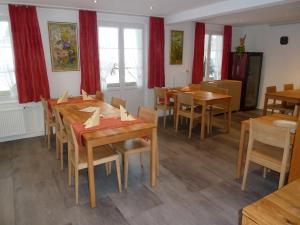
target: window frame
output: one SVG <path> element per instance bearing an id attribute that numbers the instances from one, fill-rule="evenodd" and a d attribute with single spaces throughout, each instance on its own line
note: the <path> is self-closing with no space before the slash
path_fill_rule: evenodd
<path id="1" fill-rule="evenodd" d="M 209 77 L 209 73 L 206 72 L 209 71 L 208 68 L 210 64 L 211 47 L 211 39 L 212 35 L 217 35 L 222 36 L 223 39 L 224 37 L 224 36 L 223 32 L 217 31 L 216 31 L 209 30 L 205 32 L 205 35 L 208 35 L 208 39 L 207 56 L 206 61 L 204 65 L 205 66 L 204 71 L 204 80 L 206 81 L 219 80 L 214 77 L 213 79 Z M 205 47 L 204 50 L 205 52 Z M 204 44 L 205 46 L 205 43 Z M 222 59 L 221 60 L 222 62 Z"/>
<path id="2" fill-rule="evenodd" d="M 11 95 L 11 90 L 7 91 L 0 91 L 0 104 L 5 103 L 13 103 L 18 102 L 18 93 L 16 89 L 16 95 L 14 96 Z M 10 36 L 9 34 L 9 38 L 10 40 L 12 51 L 12 59 L 14 67 L 14 75 L 15 73 L 15 62 L 14 49 L 12 37 L 11 26 L 11 22 L 9 16 L 4 15 L 0 15 L 0 21 L 8 22 L 9 26 L 8 26 Z M 17 85 L 16 83 L 15 85 Z"/>
<path id="3" fill-rule="evenodd" d="M 119 64 L 119 83 L 107 84 L 106 89 L 109 90 L 131 89 L 136 89 L 140 87 L 143 87 L 145 78 L 145 63 L 146 59 L 145 52 L 146 51 L 145 46 L 145 28 L 144 24 L 136 23 L 121 22 L 109 21 L 98 21 L 98 26 L 97 24 L 98 33 L 100 27 L 109 27 L 118 28 L 118 34 Z M 140 81 L 134 82 L 125 82 L 125 64 L 124 33 L 124 29 L 140 29 L 142 32 L 142 77 Z M 99 45 L 99 57 L 100 55 L 100 43 Z M 101 62 L 101 56 L 100 58 L 100 64 Z M 142 85 L 138 85 L 139 82 Z M 100 41 L 98 42 L 101 42 L 101 38 Z M 101 67 L 100 70 L 101 71 Z"/>

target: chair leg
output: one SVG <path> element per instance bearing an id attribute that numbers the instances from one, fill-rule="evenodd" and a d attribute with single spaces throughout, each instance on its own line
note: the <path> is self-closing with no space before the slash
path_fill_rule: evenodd
<path id="1" fill-rule="evenodd" d="M 284 186 L 286 174 L 286 163 L 282 163 L 283 165 L 281 167 L 279 182 L 278 189 Z"/>
<path id="2" fill-rule="evenodd" d="M 79 173 L 78 168 L 75 168 L 75 190 L 76 200 L 76 204 L 78 204 L 79 194 L 79 182 L 78 181 L 79 177 Z"/>
<path id="3" fill-rule="evenodd" d="M 106 176 L 109 176 L 111 173 L 111 163 L 109 162 L 107 163 L 105 163 Z"/>
<path id="4" fill-rule="evenodd" d="M 193 125 L 193 118 L 188 118 L 190 119 L 189 128 L 189 138 L 191 138 L 192 131 Z"/>
<path id="5" fill-rule="evenodd" d="M 68 185 L 71 186 L 72 184 L 72 166 L 70 160 L 68 160 Z"/>
<path id="6" fill-rule="evenodd" d="M 142 152 L 140 152 L 140 163 L 142 169 L 143 167 L 143 161 Z"/>
<path id="7" fill-rule="evenodd" d="M 61 166 L 61 170 L 65 169 L 64 168 L 64 159 L 63 154 L 64 150 L 63 152 L 64 149 L 63 146 L 64 144 L 61 140 L 60 142 L 60 154 Z"/>
<path id="8" fill-rule="evenodd" d="M 175 128 L 176 132 L 178 132 L 178 128 L 179 116 L 177 112 L 176 119 L 176 127 Z"/>
<path id="9" fill-rule="evenodd" d="M 60 145 L 60 144 L 59 141 L 60 143 L 57 133 L 56 135 L 56 159 L 59 159 Z"/>
<path id="10" fill-rule="evenodd" d="M 267 173 L 267 168 L 265 167 L 263 167 L 263 177 L 265 180 Z"/>
<path id="11" fill-rule="evenodd" d="M 245 191 L 246 182 L 248 173 L 249 165 L 250 162 L 248 158 L 246 160 L 245 166 L 243 179 L 242 184 L 242 186 L 241 190 L 244 191 Z"/>
<path id="12" fill-rule="evenodd" d="M 51 127 L 49 126 L 47 126 L 47 130 L 48 134 L 47 133 L 48 141 L 48 150 L 52 149 L 51 148 Z"/>
<path id="13" fill-rule="evenodd" d="M 116 166 L 116 170 L 118 182 L 118 188 L 119 192 L 122 192 L 121 179 L 120 164 L 120 163 L 119 159 L 117 159 L 115 160 Z"/>
<path id="14" fill-rule="evenodd" d="M 124 156 L 123 161 L 124 159 L 124 169 L 123 167 L 124 173 L 124 180 L 125 190 L 129 189 L 128 188 L 128 154 L 125 153 Z"/>
<path id="15" fill-rule="evenodd" d="M 46 132 L 47 128 L 46 123 L 44 121 L 44 141 L 46 144 L 47 140 Z"/>
<path id="16" fill-rule="evenodd" d="M 166 110 L 164 110 L 164 116 L 163 114 L 164 119 L 163 124 L 165 129 L 166 125 Z"/>

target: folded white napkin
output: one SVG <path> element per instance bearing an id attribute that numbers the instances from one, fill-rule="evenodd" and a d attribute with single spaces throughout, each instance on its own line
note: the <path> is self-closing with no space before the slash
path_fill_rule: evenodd
<path id="1" fill-rule="evenodd" d="M 129 113 L 121 104 L 120 107 L 120 113 L 121 121 L 132 121 L 136 119 L 131 115 Z"/>
<path id="2" fill-rule="evenodd" d="M 68 100 L 68 91 L 63 92 L 65 93 L 57 100 L 58 105 L 60 103 L 67 102 Z"/>
<path id="3" fill-rule="evenodd" d="M 87 100 L 91 100 L 95 99 L 93 98 L 87 94 L 87 92 L 82 89 L 81 92 L 82 90 L 82 97 L 84 101 Z"/>
<path id="4" fill-rule="evenodd" d="M 96 126 L 100 124 L 100 107 L 96 109 L 96 110 L 91 117 L 87 120 L 86 121 L 84 124 L 85 128 L 88 128 Z"/>
<path id="5" fill-rule="evenodd" d="M 78 111 L 85 112 L 90 112 L 90 113 L 94 112 L 99 108 L 97 107 L 87 107 L 82 109 L 81 109 Z"/>

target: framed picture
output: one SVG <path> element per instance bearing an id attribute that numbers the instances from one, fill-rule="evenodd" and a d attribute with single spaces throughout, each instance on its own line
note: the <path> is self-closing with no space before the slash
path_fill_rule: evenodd
<path id="1" fill-rule="evenodd" d="M 171 30 L 171 34 L 170 59 L 170 64 L 173 65 L 178 65 L 182 64 L 183 50 L 183 44 L 184 32 L 182 31 Z"/>
<path id="2" fill-rule="evenodd" d="M 53 72 L 68 71 L 78 71 L 79 69 L 78 47 L 77 34 L 77 25 L 78 24 L 74 23 L 49 22 L 48 23 L 49 41 L 51 58 L 52 70 Z"/>

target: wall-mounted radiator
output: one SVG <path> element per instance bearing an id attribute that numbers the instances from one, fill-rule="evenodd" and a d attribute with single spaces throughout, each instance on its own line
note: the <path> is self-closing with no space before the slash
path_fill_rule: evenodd
<path id="1" fill-rule="evenodd" d="M 17 108 L 1 109 L 0 110 L 0 138 L 11 136 L 20 135 L 25 134 L 26 130 L 25 129 L 25 123 L 24 118 L 23 107 L 15 107 Z"/>

